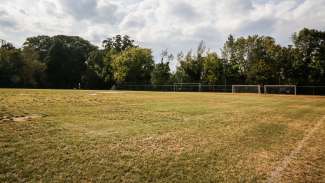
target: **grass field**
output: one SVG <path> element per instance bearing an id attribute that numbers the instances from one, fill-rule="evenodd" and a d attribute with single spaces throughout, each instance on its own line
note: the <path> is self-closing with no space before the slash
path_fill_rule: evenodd
<path id="1" fill-rule="evenodd" d="M 325 98 L 306 96 L 287 96 L 243 94 L 193 93 L 127 92 L 80 91 L 76 90 L 24 90 L 2 89 L 0 93 L 0 182 L 197 182 L 325 182 L 325 120 L 321 120 L 325 114 Z"/>

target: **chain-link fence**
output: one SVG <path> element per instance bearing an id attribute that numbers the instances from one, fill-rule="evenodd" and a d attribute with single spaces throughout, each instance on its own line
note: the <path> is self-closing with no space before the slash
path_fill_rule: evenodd
<path id="1" fill-rule="evenodd" d="M 142 84 L 120 84 L 113 87 L 117 90 L 121 90 L 140 91 L 161 91 L 180 92 L 231 92 L 232 90 L 232 86 L 228 85 L 212 85 L 196 84 L 198 85 L 192 84 L 176 84 L 162 85 Z"/>
<path id="2" fill-rule="evenodd" d="M 173 84 L 160 85 L 146 84 L 119 84 L 115 85 L 114 89 L 119 90 L 141 91 L 156 91 L 177 92 L 225 92 L 229 93 L 232 92 L 232 85 L 212 85 L 196 83 L 177 83 Z M 298 86 L 300 85 L 296 86 L 296 91 L 297 95 L 325 95 L 325 86 Z M 261 87 L 261 93 L 264 93 L 264 89 L 265 88 Z"/>
<path id="3" fill-rule="evenodd" d="M 297 86 L 297 94 L 306 95 L 325 95 L 325 86 Z"/>

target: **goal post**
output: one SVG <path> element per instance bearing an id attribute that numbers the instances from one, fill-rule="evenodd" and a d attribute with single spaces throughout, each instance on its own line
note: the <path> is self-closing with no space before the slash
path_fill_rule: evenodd
<path id="1" fill-rule="evenodd" d="M 296 95 L 297 93 L 297 89 L 296 85 L 264 85 L 264 93 L 267 94 L 289 94 Z"/>
<path id="2" fill-rule="evenodd" d="M 232 93 L 256 93 L 260 94 L 261 92 L 261 85 L 232 85 Z"/>

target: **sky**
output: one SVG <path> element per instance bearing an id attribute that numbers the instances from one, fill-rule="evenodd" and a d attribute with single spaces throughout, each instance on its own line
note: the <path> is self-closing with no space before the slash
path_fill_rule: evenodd
<path id="1" fill-rule="evenodd" d="M 205 41 L 207 47 L 214 51 L 219 51 L 230 33 L 237 37 L 256 34 L 273 36 L 281 45 L 285 46 L 291 43 L 291 35 L 304 27 L 316 29 L 325 30 L 325 0 L 0 0 L 0 38 L 11 42 L 19 48 L 27 37 L 42 35 L 56 35 L 60 34 L 81 36 L 96 45 L 100 46 L 103 39 L 119 34 L 126 34 L 130 36 L 141 46 L 151 48 L 157 62 L 162 50 L 166 49 L 173 53 L 195 49 L 201 40 Z"/>

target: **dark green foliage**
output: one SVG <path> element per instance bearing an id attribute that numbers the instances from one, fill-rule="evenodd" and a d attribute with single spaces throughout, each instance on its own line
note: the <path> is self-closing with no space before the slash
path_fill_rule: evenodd
<path id="1" fill-rule="evenodd" d="M 20 51 L 15 49 L 0 48 L 0 80 L 1 86 L 6 87 L 15 87 L 19 84 L 21 83 L 22 78 L 21 71 L 24 66 L 23 60 Z"/>
<path id="2" fill-rule="evenodd" d="M 82 80 L 83 86 L 84 87 L 86 88 L 99 89 L 109 88 L 113 83 L 113 76 L 110 56 L 108 52 L 105 57 L 105 53 L 107 53 L 103 50 L 95 50 L 90 53 L 90 54 L 86 62 L 87 68 Z"/>
<path id="3" fill-rule="evenodd" d="M 311 83 L 315 84 L 320 83 L 325 83 L 325 32 L 314 30 L 310 30 L 305 28 L 299 32 L 293 35 L 293 41 L 295 46 L 297 50 L 297 55 L 298 59 L 295 59 L 294 64 L 295 69 L 298 74 L 297 78 L 299 78 L 299 83 Z"/>
<path id="4" fill-rule="evenodd" d="M 81 82 L 81 78 L 84 74 L 86 70 L 86 66 L 85 62 L 88 57 L 90 52 L 96 48 L 87 41 L 79 37 L 62 36 L 53 36 L 53 43 L 49 50 L 49 51 L 45 59 L 48 66 L 47 71 L 50 86 L 57 88 L 74 88 L 78 87 L 79 83 Z"/>
<path id="5" fill-rule="evenodd" d="M 152 84 L 157 85 L 170 84 L 171 80 L 171 74 L 169 64 L 173 59 L 173 55 L 168 53 L 167 50 L 164 50 L 161 55 L 161 62 L 156 64 L 152 72 L 151 81 Z"/>
<path id="6" fill-rule="evenodd" d="M 279 58 L 279 54 L 281 50 L 281 47 L 275 43 L 274 39 L 270 37 L 258 36 L 249 36 L 246 38 L 242 37 L 235 39 L 230 35 L 227 42 L 226 42 L 222 51 L 224 59 L 227 65 L 227 73 L 225 74 L 230 74 L 228 79 L 230 83 L 235 83 L 237 82 L 251 84 L 275 84 L 277 76 L 276 67 L 276 63 Z"/>
<path id="7" fill-rule="evenodd" d="M 152 73 L 152 77 L 151 80 L 152 84 L 157 85 L 169 84 L 171 75 L 170 73 L 169 62 L 165 63 L 161 62 L 162 63 L 155 64 L 155 66 Z"/>
<path id="8" fill-rule="evenodd" d="M 0 47 L 1 49 L 10 50 L 11 50 L 16 48 L 11 44 L 13 43 L 10 43 L 4 40 L 0 39 Z"/>
<path id="9" fill-rule="evenodd" d="M 130 48 L 125 51 L 113 57 L 112 64 L 113 71 L 114 75 L 114 79 L 119 83 L 126 82 L 136 82 L 149 83 L 151 79 L 151 73 L 154 67 L 154 63 L 150 49 L 138 48 Z"/>
<path id="10" fill-rule="evenodd" d="M 180 65 L 177 69 L 176 73 L 177 77 L 176 77 L 178 82 L 185 83 L 185 82 L 192 83 L 199 82 L 202 80 L 203 74 L 203 64 L 205 51 L 205 46 L 203 40 L 198 46 L 196 54 L 192 54 L 192 51 L 189 51 L 186 55 L 180 54 L 178 56 L 178 61 Z"/>
<path id="11" fill-rule="evenodd" d="M 178 60 L 180 64 L 176 72 L 173 77 L 176 82 L 181 83 L 194 83 L 217 84 L 223 84 L 224 82 L 225 64 L 222 59 L 218 57 L 217 53 L 213 52 L 206 51 L 206 49 L 203 41 L 201 41 L 199 45 L 195 54 L 193 54 L 190 50 L 185 57 L 182 53 L 178 55 Z"/>
<path id="12" fill-rule="evenodd" d="M 38 52 L 33 49 L 29 48 L 23 49 L 25 50 L 16 49 L 12 44 L 2 40 L 0 50 L 0 87 L 37 87 L 43 83 L 45 77 L 44 73 L 46 66 L 39 61 L 39 57 Z"/>
<path id="13" fill-rule="evenodd" d="M 53 39 L 51 37 L 43 35 L 40 36 L 32 37 L 27 38 L 25 42 L 23 43 L 23 47 L 26 48 L 31 48 L 35 50 L 39 53 L 41 63 L 46 61 L 45 58 L 47 55 L 53 43 Z"/>
<path id="14" fill-rule="evenodd" d="M 154 64 L 151 49 L 139 48 L 128 35 L 117 35 L 102 41 L 104 49 L 99 49 L 88 41 L 76 36 L 69 36 L 59 35 L 51 37 L 45 35 L 27 38 L 20 50 L 16 48 L 10 43 L 0 39 L 0 87 L 27 87 L 42 88 L 46 87 L 57 88 L 77 88 L 108 89 L 117 83 L 135 83 L 161 85 L 175 83 L 201 83 L 214 85 L 249 84 L 285 84 L 308 85 L 325 85 L 325 32 L 305 28 L 293 35 L 293 46 L 282 47 L 271 37 L 258 35 L 236 38 L 230 35 L 225 43 L 220 58 L 217 53 L 207 50 L 203 41 L 199 45 L 196 51 L 178 54 L 177 58 L 178 64 L 175 71 L 171 72 L 169 65 L 175 58 L 166 51 L 162 53 L 160 63 Z"/>
<path id="15" fill-rule="evenodd" d="M 138 47 L 134 44 L 134 40 L 130 39 L 131 38 L 127 35 L 122 36 L 120 35 L 116 35 L 116 36 L 112 38 L 108 38 L 102 42 L 103 47 L 109 51 L 114 50 L 114 52 L 120 52 L 124 51 L 129 48 Z"/>
<path id="16" fill-rule="evenodd" d="M 204 57 L 203 62 L 203 77 L 202 79 L 204 83 L 211 84 L 220 84 L 224 82 L 224 64 L 222 60 L 217 57 L 219 56 L 215 53 L 208 53 L 206 57 Z"/>
<path id="17" fill-rule="evenodd" d="M 46 64 L 41 62 L 39 56 L 39 52 L 36 51 L 32 48 L 26 48 L 22 50 L 22 54 L 23 60 L 26 66 L 22 68 L 21 74 L 23 75 L 22 79 L 22 83 L 23 87 L 33 87 L 33 88 L 46 86 L 47 78 L 46 72 L 45 72 L 47 67 Z"/>

